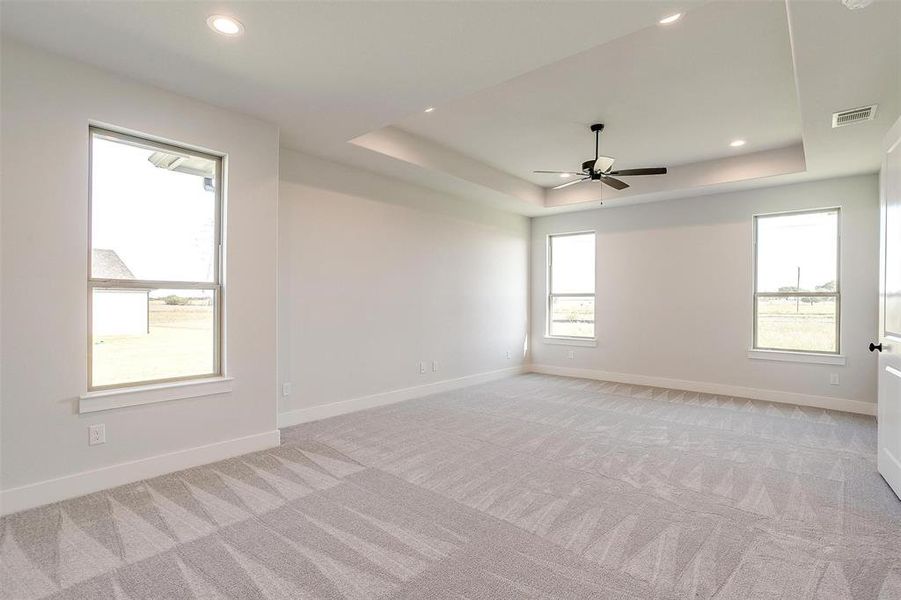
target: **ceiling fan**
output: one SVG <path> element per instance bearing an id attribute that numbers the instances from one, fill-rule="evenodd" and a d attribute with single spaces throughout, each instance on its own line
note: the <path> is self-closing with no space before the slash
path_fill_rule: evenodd
<path id="1" fill-rule="evenodd" d="M 533 172 L 537 174 L 556 174 L 564 176 L 580 176 L 580 179 L 572 180 L 554 187 L 553 189 L 561 189 L 588 180 L 599 181 L 617 190 L 621 190 L 629 187 L 629 184 L 615 177 L 626 176 L 654 175 L 667 174 L 667 169 L 663 167 L 657 168 L 649 168 L 627 169 L 615 171 L 611 170 L 615 159 L 613 158 L 599 155 L 599 134 L 604 128 L 603 124 L 592 124 L 590 128 L 596 135 L 595 151 L 595 159 L 586 161 L 582 165 L 582 172 L 553 171 L 539 170 Z"/>

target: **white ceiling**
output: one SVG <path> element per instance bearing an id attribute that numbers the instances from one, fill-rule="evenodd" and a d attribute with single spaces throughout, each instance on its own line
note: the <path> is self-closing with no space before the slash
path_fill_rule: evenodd
<path id="1" fill-rule="evenodd" d="M 838 2 L 789 2 L 789 10 L 799 94 L 802 108 L 802 131 L 807 157 L 808 171 L 815 176 L 831 175 L 835 176 L 879 170 L 882 138 L 901 113 L 901 0 L 881 0 L 863 10 L 849 11 Z M 876 103 L 880 105 L 874 121 L 836 129 L 831 128 L 831 116 L 833 112 Z"/>
<path id="2" fill-rule="evenodd" d="M 5 0 L 0 4 L 3 34 L 191 96 L 265 118 L 280 125 L 286 146 L 316 153 L 421 110 L 473 92 L 631 32 L 666 14 L 667 7 L 654 2 L 554 3 L 504 2 L 186 2 L 182 1 L 132 2 Z M 246 26 L 241 38 L 224 38 L 209 30 L 205 21 L 210 14 L 232 14 Z M 698 2 L 675 3 L 688 6 Z"/>
<path id="3" fill-rule="evenodd" d="M 6 0 L 0 3 L 1 34 L 193 97 L 263 118 L 280 126 L 284 146 L 412 181 L 418 184 L 526 214 L 594 206 L 598 198 L 588 183 L 549 193 L 543 188 L 560 182 L 532 176 L 532 169 L 571 169 L 594 154 L 588 124 L 599 119 L 607 123 L 601 150 L 618 157 L 617 167 L 678 165 L 669 176 L 630 179 L 633 187 L 619 194 L 607 189 L 614 201 L 669 198 L 737 185 L 759 185 L 877 170 L 880 137 L 901 109 L 901 1 L 885 0 L 851 13 L 836 0 L 773 2 L 632 1 L 582 2 L 97 2 L 76 0 L 60 2 Z M 834 131 L 827 122 L 833 110 L 880 102 L 878 120 Z M 206 27 L 205 18 L 211 13 L 234 14 L 246 25 L 246 35 L 233 39 L 217 36 Z M 687 12 L 682 20 L 665 28 L 656 20 L 677 11 Z M 749 144 L 737 152 L 726 144 L 739 135 Z M 424 106 L 436 106 L 434 113 L 422 114 Z"/>
<path id="4" fill-rule="evenodd" d="M 601 121 L 607 126 L 601 135 L 601 154 L 617 158 L 616 168 L 677 165 L 801 143 L 801 128 L 785 5 L 773 2 L 746 2 L 742 4 L 710 4 L 691 13 L 680 22 L 666 26 L 656 24 L 442 106 L 433 113 L 415 115 L 397 123 L 399 127 L 544 187 L 561 184 L 558 176 L 532 174 L 533 169 L 580 171 L 582 162 L 594 157 L 594 137 L 587 124 Z M 749 143 L 739 150 L 728 149 L 729 141 L 745 137 Z"/>

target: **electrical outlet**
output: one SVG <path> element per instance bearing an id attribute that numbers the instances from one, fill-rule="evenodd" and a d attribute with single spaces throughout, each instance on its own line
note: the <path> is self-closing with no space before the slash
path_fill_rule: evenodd
<path id="1" fill-rule="evenodd" d="M 570 359 L 574 359 L 574 351 L 571 350 L 567 352 L 567 358 Z"/>
<path id="2" fill-rule="evenodd" d="M 840 384 L 840 380 L 839 375 L 838 373 L 831 373 L 830 376 L 830 385 L 834 385 L 836 386 Z"/>
<path id="3" fill-rule="evenodd" d="M 89 426 L 89 445 L 91 446 L 105 444 L 106 440 L 105 431 L 105 424 L 95 424 Z"/>
<path id="4" fill-rule="evenodd" d="M 505 356 L 507 360 L 511 359 L 511 353 L 510 351 L 506 351 Z"/>
<path id="5" fill-rule="evenodd" d="M 292 392 L 292 383 L 288 382 L 284 383 L 283 382 L 282 392 L 282 396 L 285 397 L 289 397 Z"/>
<path id="6" fill-rule="evenodd" d="M 438 372 L 439 370 L 439 364 L 437 360 L 433 360 L 432 363 L 432 371 L 434 372 Z"/>
<path id="7" fill-rule="evenodd" d="M 425 374 L 426 372 L 426 367 L 425 362 L 421 361 L 419 363 L 419 373 L 421 374 Z"/>

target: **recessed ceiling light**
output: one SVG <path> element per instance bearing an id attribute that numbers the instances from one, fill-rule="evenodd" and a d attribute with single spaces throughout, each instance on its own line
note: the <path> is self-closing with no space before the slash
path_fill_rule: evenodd
<path id="1" fill-rule="evenodd" d="M 424 110 L 425 113 L 430 113 L 434 111 L 436 109 L 433 107 L 429 107 Z"/>
<path id="2" fill-rule="evenodd" d="M 746 141 L 742 139 L 737 139 L 728 144 L 732 147 L 740 147 L 746 144 Z"/>
<path id="3" fill-rule="evenodd" d="M 570 176 L 570 174 L 566 173 L 561 173 L 559 176 L 562 178 L 569 178 Z"/>
<path id="4" fill-rule="evenodd" d="M 677 13 L 672 15 L 671 15 L 661 19 L 659 21 L 660 24 L 670 24 L 675 22 L 682 17 L 682 13 Z"/>
<path id="5" fill-rule="evenodd" d="M 244 26 L 237 20 L 231 17 L 220 15 L 212 15 L 206 20 L 209 27 L 218 33 L 228 36 L 237 36 L 244 32 Z"/>

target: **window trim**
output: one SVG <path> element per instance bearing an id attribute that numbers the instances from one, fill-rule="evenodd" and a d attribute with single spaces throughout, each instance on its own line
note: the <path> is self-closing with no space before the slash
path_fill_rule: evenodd
<path id="1" fill-rule="evenodd" d="M 597 341 L 597 295 L 596 291 L 597 285 L 597 235 L 595 230 L 576 231 L 548 234 L 546 240 L 546 282 L 547 290 L 545 306 L 546 311 L 545 326 L 545 334 L 544 338 L 546 343 L 561 343 L 572 342 L 572 345 L 596 345 L 591 343 Z M 564 293 L 554 294 L 552 284 L 552 267 L 553 259 L 552 238 L 590 234 L 595 236 L 594 255 L 595 280 L 593 293 Z M 592 297 L 594 301 L 594 311 L 593 336 L 565 336 L 551 335 L 551 308 L 554 297 Z"/>
<path id="2" fill-rule="evenodd" d="M 842 366 L 846 364 L 846 358 L 844 355 L 818 352 L 807 352 L 757 349 L 748 349 L 747 356 L 749 359 L 782 362 L 789 362 L 813 364 L 822 364 Z"/>
<path id="3" fill-rule="evenodd" d="M 78 413 L 83 414 L 139 405 L 185 399 L 213 396 L 232 392 L 234 380 L 230 377 L 222 376 L 213 376 L 135 386 L 121 387 L 91 391 L 81 395 L 78 404 Z"/>
<path id="4" fill-rule="evenodd" d="M 87 283 L 87 397 L 95 393 L 140 391 L 154 386 L 189 383 L 195 381 L 204 382 L 217 378 L 225 378 L 223 332 L 224 321 L 223 308 L 223 221 L 224 205 L 225 155 L 206 152 L 184 145 L 177 145 L 160 141 L 152 136 L 137 135 L 103 126 L 91 124 L 88 128 Z M 152 280 L 135 279 L 127 280 L 93 277 L 93 142 L 96 137 L 145 148 L 190 155 L 207 159 L 215 162 L 215 198 L 213 263 L 213 277 L 211 282 Z M 126 289 L 130 288 L 153 289 L 193 289 L 208 290 L 213 293 L 213 312 L 214 340 L 213 371 L 175 377 L 144 380 L 95 386 L 93 380 L 93 293 L 99 289 Z"/>
<path id="5" fill-rule="evenodd" d="M 791 355 L 813 355 L 827 357 L 841 357 L 841 257 L 842 233 L 842 215 L 840 206 L 827 207 L 754 214 L 752 220 L 752 275 L 753 279 L 752 296 L 752 334 L 749 358 L 762 358 L 761 352 L 770 352 Z M 758 224 L 760 218 L 826 213 L 836 212 L 836 290 L 832 292 L 758 292 Z M 795 298 L 812 297 L 821 297 L 834 298 L 836 304 L 835 351 L 822 351 L 802 349 L 771 348 L 758 345 L 758 299 L 767 297 Z M 757 354 L 752 357 L 751 352 Z"/>

